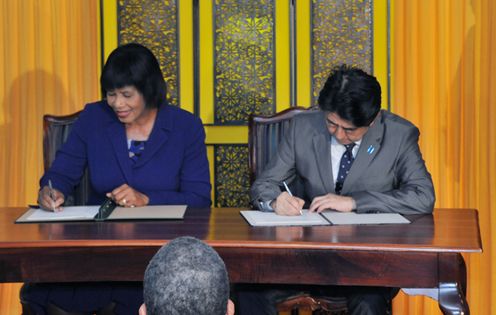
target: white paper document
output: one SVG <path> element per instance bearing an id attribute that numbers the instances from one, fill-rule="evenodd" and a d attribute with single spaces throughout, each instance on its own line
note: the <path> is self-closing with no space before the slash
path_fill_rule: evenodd
<path id="1" fill-rule="evenodd" d="M 240 211 L 241 215 L 246 219 L 251 226 L 302 226 L 325 225 L 330 225 L 330 223 L 323 218 L 320 214 L 316 213 L 311 213 L 307 210 L 302 210 L 303 215 L 293 216 L 286 216 L 278 215 L 274 212 L 266 212 L 251 210 L 244 210 Z"/>
<path id="2" fill-rule="evenodd" d="M 63 211 L 57 212 L 50 211 L 34 208 L 27 209 L 29 210 L 15 221 L 19 223 L 33 222 L 53 222 L 76 221 L 94 221 L 100 207 L 99 204 L 95 206 L 73 206 L 63 207 Z M 174 219 L 183 219 L 187 206 L 185 205 L 155 205 L 151 206 L 137 207 L 132 208 L 116 207 L 106 220 L 151 220 Z"/>
<path id="3" fill-rule="evenodd" d="M 408 224 L 411 222 L 401 215 L 397 213 L 364 213 L 360 214 L 353 212 L 345 212 L 327 211 L 321 213 L 326 219 L 334 225 L 343 225 L 378 224 Z"/>
<path id="4" fill-rule="evenodd" d="M 153 206 L 136 207 L 132 208 L 126 207 L 116 207 L 112 214 L 106 220 L 118 220 L 141 219 L 139 220 L 148 219 L 152 220 L 155 219 L 183 219 L 187 206 L 185 205 L 151 205 Z"/>
<path id="5" fill-rule="evenodd" d="M 98 212 L 99 206 L 74 206 L 70 207 L 64 207 L 63 211 L 57 212 L 49 211 L 40 209 L 36 209 L 32 208 L 26 214 L 21 217 L 26 221 L 61 221 L 84 220 L 92 220 Z"/>

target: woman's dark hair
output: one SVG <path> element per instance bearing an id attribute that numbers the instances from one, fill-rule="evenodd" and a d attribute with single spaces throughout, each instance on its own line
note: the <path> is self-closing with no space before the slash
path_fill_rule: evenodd
<path id="1" fill-rule="evenodd" d="M 322 110 L 335 113 L 342 119 L 349 121 L 356 127 L 362 127 L 370 125 L 380 110 L 381 102 L 381 88 L 379 83 L 375 77 L 366 73 L 361 69 L 345 65 L 341 65 L 333 69 L 324 86 L 320 93 L 318 100 L 319 106 Z"/>
<path id="2" fill-rule="evenodd" d="M 102 94 L 105 98 L 106 93 L 117 88 L 121 88 L 125 86 L 134 86 L 143 95 L 147 107 L 159 107 L 166 99 L 166 84 L 158 62 L 153 53 L 147 48 L 139 44 L 133 43 L 129 43 L 118 47 L 110 54 L 103 68 L 100 80 Z"/>

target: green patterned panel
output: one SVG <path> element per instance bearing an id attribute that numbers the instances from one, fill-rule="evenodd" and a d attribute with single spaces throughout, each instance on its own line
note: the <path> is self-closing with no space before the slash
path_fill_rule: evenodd
<path id="1" fill-rule="evenodd" d="M 215 207 L 249 207 L 249 193 L 250 185 L 249 180 L 248 157 L 248 149 L 247 145 L 215 145 L 214 151 L 215 159 Z"/>
<path id="2" fill-rule="evenodd" d="M 215 51 L 215 72 L 214 76 L 215 102 L 215 124 L 246 124 L 248 117 L 251 113 L 264 114 L 269 114 L 274 112 L 275 95 L 274 90 L 274 0 L 216 0 L 214 9 L 215 37 L 214 47 Z"/>
<path id="3" fill-rule="evenodd" d="M 119 44 L 134 42 L 140 43 L 152 50 L 159 62 L 167 84 L 168 94 L 168 100 L 173 104 L 178 105 L 178 97 L 179 92 L 178 83 L 178 71 L 179 67 L 178 54 L 178 42 L 177 5 L 175 0 L 118 0 L 118 38 Z"/>
<path id="4" fill-rule="evenodd" d="M 313 72 L 312 81 L 315 104 L 319 93 L 332 68 L 337 65 L 344 63 L 362 68 L 366 72 L 372 73 L 372 60 L 373 42 L 372 33 L 373 27 L 372 23 L 373 19 L 372 12 L 372 0 L 312 0 L 312 34 Z"/>

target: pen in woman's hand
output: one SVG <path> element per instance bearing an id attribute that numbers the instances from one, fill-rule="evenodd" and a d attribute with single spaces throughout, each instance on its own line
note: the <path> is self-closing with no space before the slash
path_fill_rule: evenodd
<path id="1" fill-rule="evenodd" d="M 55 195 L 53 189 L 52 183 L 50 179 L 48 182 L 49 190 L 49 196 L 51 200 L 52 209 L 55 213 L 56 211 L 54 204 L 55 200 L 54 199 Z"/>

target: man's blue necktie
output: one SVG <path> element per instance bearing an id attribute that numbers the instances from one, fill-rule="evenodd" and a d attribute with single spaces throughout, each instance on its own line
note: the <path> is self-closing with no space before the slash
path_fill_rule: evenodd
<path id="1" fill-rule="evenodd" d="M 340 163 L 338 175 L 336 181 L 335 190 L 336 194 L 340 194 L 343 187 L 343 184 L 346 177 L 349 171 L 354 160 L 354 158 L 352 152 L 354 145 L 355 147 L 355 142 L 350 144 L 344 145 L 346 149 L 342 156 Z"/>

